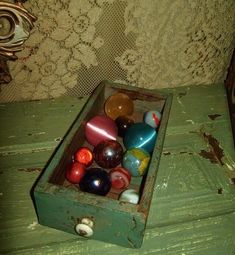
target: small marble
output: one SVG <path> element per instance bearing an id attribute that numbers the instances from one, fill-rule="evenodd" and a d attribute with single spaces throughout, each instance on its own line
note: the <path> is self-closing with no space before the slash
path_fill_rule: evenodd
<path id="1" fill-rule="evenodd" d="M 143 118 L 144 120 L 144 122 L 154 128 L 157 128 L 160 124 L 161 117 L 161 113 L 158 111 L 148 111 L 146 112 L 145 113 Z"/>
<path id="2" fill-rule="evenodd" d="M 85 165 L 86 166 L 90 166 L 92 164 L 93 160 L 93 154 L 91 150 L 89 148 L 85 147 L 80 147 L 75 153 L 74 159 L 78 162 Z"/>
<path id="3" fill-rule="evenodd" d="M 127 116 L 119 116 L 115 121 L 116 124 L 118 128 L 118 136 L 123 137 L 124 137 L 125 134 L 127 130 L 130 126 L 134 124 L 134 120 L 131 118 Z"/>
<path id="4" fill-rule="evenodd" d="M 139 200 L 139 195 L 137 191 L 133 189 L 128 189 L 124 191 L 120 194 L 119 199 L 120 201 L 127 202 L 134 204 L 138 204 Z"/>
<path id="5" fill-rule="evenodd" d="M 71 183 L 75 184 L 79 184 L 81 180 L 84 175 L 86 170 L 84 165 L 78 162 L 73 162 L 68 168 L 65 173 L 65 176 L 67 180 Z"/>
<path id="6" fill-rule="evenodd" d="M 124 189 L 128 187 L 130 183 L 131 179 L 131 174 L 125 168 L 121 167 L 117 167 L 117 168 L 112 169 L 109 174 L 111 179 L 112 187 L 116 189 Z"/>

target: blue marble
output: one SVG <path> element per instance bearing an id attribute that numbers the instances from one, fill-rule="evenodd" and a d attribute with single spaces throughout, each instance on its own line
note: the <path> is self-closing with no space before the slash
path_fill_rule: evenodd
<path id="1" fill-rule="evenodd" d="M 127 150 L 133 148 L 139 148 L 144 150 L 150 153 L 153 151 L 155 144 L 157 136 L 157 131 L 153 128 L 147 124 L 142 122 L 140 123 L 136 123 L 134 124 L 127 130 L 123 140 L 124 146 L 125 146 Z"/>

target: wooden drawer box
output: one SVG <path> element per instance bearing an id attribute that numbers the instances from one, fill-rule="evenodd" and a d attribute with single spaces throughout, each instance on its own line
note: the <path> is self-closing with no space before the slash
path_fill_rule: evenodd
<path id="1" fill-rule="evenodd" d="M 89 238 L 116 244 L 127 247 L 137 248 L 141 246 L 150 205 L 159 162 L 163 145 L 166 128 L 169 115 L 172 98 L 171 94 L 167 94 L 156 92 L 150 90 L 114 83 L 107 81 L 103 81 L 94 91 L 66 135 L 49 162 L 36 184 L 33 191 L 35 205 L 38 218 L 40 224 L 78 235 L 75 229 L 77 224 L 83 222 L 85 218 L 92 222 L 92 227 L 93 233 Z M 71 163 L 72 157 L 77 149 L 82 146 L 89 146 L 85 140 L 84 127 L 87 121 L 97 114 L 103 113 L 104 103 L 107 98 L 117 92 L 122 92 L 128 95 L 134 101 L 135 117 L 135 121 L 142 121 L 144 111 L 155 110 L 161 111 L 162 115 L 161 123 L 158 131 L 158 135 L 148 168 L 147 174 L 143 177 L 133 177 L 130 184 L 130 188 L 133 188 L 140 193 L 140 199 L 138 204 L 133 204 L 118 200 L 119 192 L 112 190 L 105 196 L 100 196 L 80 191 L 77 185 L 70 184 L 65 178 L 65 170 L 67 165 Z"/>

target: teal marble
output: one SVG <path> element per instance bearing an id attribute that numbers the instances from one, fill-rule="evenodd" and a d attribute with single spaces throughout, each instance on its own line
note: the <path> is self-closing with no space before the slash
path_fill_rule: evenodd
<path id="1" fill-rule="evenodd" d="M 150 153 L 154 150 L 155 143 L 157 136 L 157 131 L 153 128 L 147 124 L 145 123 L 139 122 L 141 123 L 136 123 L 134 124 L 127 130 L 123 140 L 124 146 L 125 146 L 127 150 L 133 148 L 140 148 Z"/>

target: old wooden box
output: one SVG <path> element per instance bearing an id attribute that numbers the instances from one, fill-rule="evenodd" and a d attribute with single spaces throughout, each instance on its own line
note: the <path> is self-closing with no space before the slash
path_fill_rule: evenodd
<path id="1" fill-rule="evenodd" d="M 138 248 L 142 243 L 153 191 L 154 185 L 157 175 L 158 166 L 160 159 L 172 98 L 171 94 L 157 92 L 150 90 L 114 83 L 107 81 L 103 81 L 94 91 L 69 130 L 61 144 L 58 147 L 36 184 L 33 190 L 34 201 L 39 222 L 41 224 L 77 235 L 76 228 L 77 224 L 86 223 L 92 230 L 92 234 L 89 238 L 116 244 L 127 247 Z M 105 196 L 100 196 L 80 191 L 78 186 L 68 183 L 65 177 L 65 170 L 67 165 L 71 162 L 73 153 L 80 147 L 85 145 L 89 146 L 86 142 L 84 132 L 84 126 L 86 122 L 95 115 L 103 113 L 104 103 L 107 98 L 117 92 L 122 92 L 127 94 L 134 102 L 136 121 L 142 121 L 142 116 L 145 111 L 154 109 L 161 111 L 162 115 L 161 123 L 158 131 L 158 135 L 147 173 L 144 177 L 133 177 L 129 188 L 135 188 L 140 194 L 140 200 L 137 205 L 126 202 L 122 202 L 117 199 L 119 195 L 117 191 L 112 190 Z M 81 232 L 80 235 L 87 235 Z"/>

